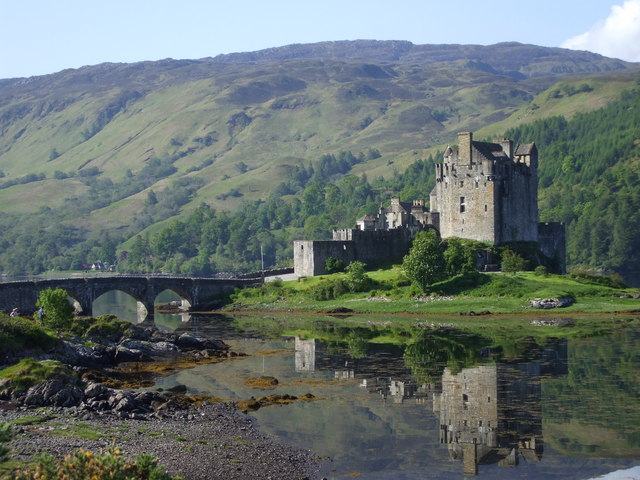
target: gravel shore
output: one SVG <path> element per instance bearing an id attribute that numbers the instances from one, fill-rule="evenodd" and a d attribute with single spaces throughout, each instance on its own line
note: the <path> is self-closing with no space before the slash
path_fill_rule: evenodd
<path id="1" fill-rule="evenodd" d="M 18 421 L 14 427 L 15 437 L 11 442 L 12 458 L 19 460 L 33 459 L 43 452 L 59 457 L 80 448 L 100 452 L 112 446 L 122 448 L 124 456 L 133 457 L 143 453 L 153 454 L 170 474 L 180 476 L 187 480 L 245 480 L 254 479 L 289 480 L 316 479 L 319 464 L 311 452 L 283 445 L 260 433 L 251 417 L 239 412 L 230 404 L 221 403 L 206 405 L 176 413 L 164 418 L 151 418 L 143 420 L 120 419 L 110 414 L 101 415 L 72 408 L 52 408 L 0 410 L 0 422 Z"/>

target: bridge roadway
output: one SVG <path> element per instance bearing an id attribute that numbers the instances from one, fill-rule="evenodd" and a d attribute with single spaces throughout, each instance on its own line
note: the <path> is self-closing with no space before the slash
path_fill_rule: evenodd
<path id="1" fill-rule="evenodd" d="M 73 299 L 80 314 L 91 317 L 93 302 L 102 295 L 113 290 L 117 290 L 127 293 L 137 301 L 139 311 L 146 309 L 147 317 L 153 317 L 155 299 L 162 291 L 169 290 L 174 292 L 182 299 L 183 307 L 192 311 L 210 309 L 216 297 L 233 292 L 236 287 L 254 286 L 262 282 L 260 278 L 233 278 L 229 279 L 171 276 L 161 275 L 114 275 L 105 274 L 96 276 L 77 277 L 23 281 L 11 281 L 0 284 L 0 310 L 8 313 L 16 306 L 22 314 L 31 314 L 37 310 L 36 304 L 41 290 L 52 289 L 62 288 Z"/>

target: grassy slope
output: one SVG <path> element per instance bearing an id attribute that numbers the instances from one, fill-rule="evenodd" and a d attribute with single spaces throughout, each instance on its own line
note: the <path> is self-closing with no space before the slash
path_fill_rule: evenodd
<path id="1" fill-rule="evenodd" d="M 546 277 L 537 276 L 529 271 L 514 275 L 500 274 L 486 274 L 487 284 L 454 293 L 437 293 L 438 287 L 434 287 L 434 293 L 419 295 L 412 294 L 409 287 L 375 289 L 371 292 L 347 294 L 335 300 L 315 301 L 306 294 L 306 290 L 332 276 L 312 277 L 284 283 L 285 291 L 272 288 L 257 289 L 240 296 L 227 310 L 267 310 L 328 311 L 341 307 L 364 313 L 453 314 L 488 311 L 497 314 L 514 314 L 559 315 L 568 314 L 626 312 L 640 309 L 640 300 L 632 298 L 619 298 L 625 294 L 638 294 L 637 290 L 618 289 L 582 283 L 568 276 L 551 275 Z M 531 309 L 529 300 L 535 298 L 547 298 L 570 295 L 576 299 L 574 304 L 561 310 L 545 311 Z M 402 277 L 401 269 L 397 268 L 389 270 L 381 270 L 368 273 L 377 282 L 397 283 Z M 338 278 L 343 274 L 335 274 Z"/>
<path id="2" fill-rule="evenodd" d="M 439 148 L 459 130 L 473 129 L 504 118 L 528 102 L 531 97 L 554 82 L 549 77 L 519 82 L 458 64 L 400 65 L 390 77 L 371 76 L 356 69 L 344 73 L 345 65 L 334 62 L 303 62 L 290 64 L 286 71 L 305 87 L 282 85 L 282 73 L 265 67 L 249 67 L 242 71 L 165 86 L 154 90 L 127 105 L 93 137 L 84 142 L 81 132 L 90 128 L 100 112 L 122 94 L 121 89 L 113 88 L 96 95 L 66 93 L 67 105 L 45 114 L 33 112 L 11 124 L 0 147 L 0 166 L 9 180 L 31 172 L 45 173 L 49 179 L 56 170 L 67 172 L 94 166 L 115 181 L 123 177 L 127 169 L 138 172 L 148 159 L 194 150 L 175 162 L 179 171 L 172 177 L 179 178 L 189 168 L 213 159 L 213 164 L 194 173 L 206 182 L 187 209 L 204 201 L 218 209 L 233 210 L 243 201 L 264 197 L 273 186 L 286 178 L 286 166 L 317 159 L 320 155 L 347 149 L 357 152 L 371 147 L 381 150 L 383 157 L 356 168 L 353 173 L 387 176 L 395 169 L 402 170 L 415 159 L 429 154 L 425 147 Z M 0 199 L 15 212 L 24 213 L 37 210 L 42 204 L 55 205 L 63 196 L 78 194 L 84 188 L 79 182 L 47 180 L 36 184 L 18 185 L 0 191 Z M 138 209 L 146 191 L 96 212 L 83 223 L 90 227 L 128 223 Z M 233 126 L 233 116 L 243 113 L 252 120 L 248 125 Z M 212 133 L 217 141 L 205 147 L 196 140 Z M 244 196 L 217 199 L 232 188 L 238 189 Z M 444 110 L 446 118 L 436 121 L 431 114 Z M 250 167 L 245 174 L 236 169 L 239 161 Z M 258 83 L 265 88 L 262 96 L 252 94 Z M 611 74 L 609 90 L 615 89 L 617 74 Z M 52 148 L 61 154 L 49 161 Z M 456 68 L 455 82 L 450 81 Z"/>

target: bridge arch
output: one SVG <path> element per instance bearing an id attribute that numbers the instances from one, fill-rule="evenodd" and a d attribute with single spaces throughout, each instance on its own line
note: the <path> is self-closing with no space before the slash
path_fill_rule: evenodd
<path id="1" fill-rule="evenodd" d="M 254 286 L 262 281 L 258 278 L 226 279 L 141 275 L 102 275 L 90 277 L 74 276 L 68 278 L 10 282 L 0 283 L 0 310 L 9 312 L 15 306 L 22 312 L 34 312 L 39 292 L 48 288 L 60 288 L 66 291 L 68 296 L 80 306 L 83 315 L 93 316 L 93 301 L 105 293 L 116 290 L 124 292 L 132 297 L 143 306 L 149 316 L 154 316 L 154 303 L 159 293 L 168 290 L 174 292 L 182 299 L 183 308 L 209 309 L 218 296 L 231 293 L 236 287 Z"/>

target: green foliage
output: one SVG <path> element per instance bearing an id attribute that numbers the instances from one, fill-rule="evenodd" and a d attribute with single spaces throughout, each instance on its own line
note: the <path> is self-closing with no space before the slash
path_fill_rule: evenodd
<path id="1" fill-rule="evenodd" d="M 44 320 L 45 325 L 56 330 L 63 330 L 68 329 L 71 325 L 72 317 L 74 309 L 68 299 L 67 292 L 61 288 L 53 289 L 48 288 L 40 292 L 36 305 L 43 308 L 45 313 Z"/>
<path id="2" fill-rule="evenodd" d="M 428 286 L 445 278 L 446 274 L 446 262 L 444 254 L 443 246 L 435 230 L 431 229 L 430 230 L 419 232 L 414 239 L 412 246 L 408 254 L 404 257 L 403 264 L 403 269 L 408 278 L 416 285 L 425 292 Z"/>
<path id="3" fill-rule="evenodd" d="M 36 384 L 54 377 L 63 377 L 71 379 L 75 379 L 76 375 L 71 369 L 58 361 L 48 360 L 38 361 L 32 358 L 23 358 L 16 364 L 1 370 L 0 371 L 0 379 L 7 379 L 11 381 L 11 386 L 17 391 L 23 391 Z"/>
<path id="4" fill-rule="evenodd" d="M 598 110 L 576 115 L 570 120 L 560 117 L 553 117 L 520 126 L 507 131 L 504 135 L 517 141 L 535 140 L 541 160 L 539 171 L 540 197 L 539 205 L 541 221 L 563 221 L 567 226 L 567 246 L 568 264 L 580 264 L 595 268 L 612 268 L 622 272 L 640 270 L 640 193 L 637 187 L 640 182 L 640 166 L 637 161 L 638 149 L 636 125 L 640 124 L 640 88 L 623 92 L 619 99 Z M 587 91 L 583 86 L 577 90 Z"/>
<path id="5" fill-rule="evenodd" d="M 5 314 L 0 314 L 0 350 L 3 352 L 13 352 L 36 348 L 45 349 L 55 345 L 59 340 L 34 322 L 32 320 L 20 317 L 11 317 Z"/>
<path id="6" fill-rule="evenodd" d="M 527 262 L 522 256 L 510 249 L 507 248 L 501 251 L 501 270 L 506 273 L 515 273 L 526 270 L 527 266 Z"/>
<path id="7" fill-rule="evenodd" d="M 344 264 L 341 260 L 334 257 L 328 257 L 325 261 L 325 270 L 329 273 L 335 273 L 340 272 L 344 270 Z"/>
<path id="8" fill-rule="evenodd" d="M 365 263 L 358 261 L 353 261 L 345 269 L 347 273 L 346 278 L 346 282 L 350 291 L 353 292 L 361 292 L 370 289 L 372 285 L 372 281 L 365 271 Z"/>
<path id="9" fill-rule="evenodd" d="M 10 441 L 13 435 L 10 424 L 2 422 L 0 425 L 0 464 L 7 461 L 10 448 L 4 445 Z"/>
<path id="10" fill-rule="evenodd" d="M 445 366 L 449 366 L 455 373 L 461 369 L 475 365 L 478 361 L 478 353 L 480 349 L 490 343 L 487 339 L 473 335 L 466 335 L 459 331 L 451 330 L 446 332 L 441 330 L 430 331 L 422 330 L 418 334 L 414 341 L 407 345 L 404 352 L 404 361 L 419 381 L 426 382 L 440 381 Z"/>
<path id="11" fill-rule="evenodd" d="M 447 275 L 450 277 L 475 270 L 474 242 L 467 241 L 453 237 L 445 240 L 446 247 L 443 253 L 445 258 Z"/>
<path id="12" fill-rule="evenodd" d="M 55 460 L 52 456 L 46 455 L 42 456 L 36 465 L 13 472 L 3 477 L 3 480 L 57 480 L 63 478 L 69 480 L 111 479 L 116 480 L 171 480 L 171 476 L 165 471 L 163 467 L 158 465 L 158 459 L 148 454 L 140 455 L 133 461 L 122 456 L 121 450 L 117 448 L 111 448 L 105 453 L 94 454 L 93 452 L 85 450 L 78 450 L 61 460 Z"/>
<path id="13" fill-rule="evenodd" d="M 537 266 L 534 270 L 535 275 L 542 276 L 548 276 L 549 274 L 547 267 L 540 265 L 541 266 Z"/>
<path id="14" fill-rule="evenodd" d="M 603 286 L 618 289 L 627 287 L 620 276 L 616 273 L 607 275 L 590 273 L 591 272 L 581 269 L 576 269 L 571 272 L 571 277 L 582 283 Z"/>
<path id="15" fill-rule="evenodd" d="M 88 338 L 97 338 L 106 339 L 115 342 L 119 341 L 124 336 L 131 330 L 131 323 L 120 319 L 112 315 L 103 315 L 95 319 L 90 319 L 93 320 L 81 334 Z"/>
<path id="16" fill-rule="evenodd" d="M 345 280 L 341 278 L 336 278 L 328 280 L 324 279 L 316 285 L 314 285 L 307 290 L 308 295 L 314 300 L 320 301 L 333 300 L 350 291 L 349 286 Z"/>

